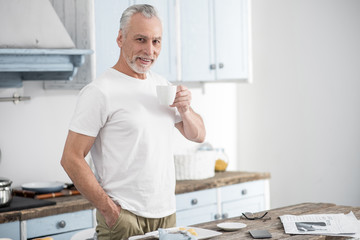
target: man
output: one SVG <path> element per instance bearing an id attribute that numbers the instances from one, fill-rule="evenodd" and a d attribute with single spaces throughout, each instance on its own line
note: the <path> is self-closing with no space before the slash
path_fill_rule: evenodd
<path id="1" fill-rule="evenodd" d="M 120 21 L 120 30 L 116 40 L 121 52 L 117 63 L 96 80 L 88 85 L 81 91 L 65 145 L 61 163 L 78 190 L 97 208 L 97 229 L 98 239 L 126 239 L 131 236 L 143 234 L 150 231 L 175 226 L 175 178 L 172 147 L 174 126 L 189 140 L 197 142 L 203 142 L 205 137 L 205 130 L 202 118 L 190 107 L 191 93 L 185 86 L 178 86 L 174 103 L 170 106 L 159 105 L 156 96 L 156 85 L 168 85 L 167 80 L 149 71 L 159 55 L 161 48 L 162 25 L 155 9 L 149 5 L 133 5 L 124 11 Z M 97 174 L 96 178 L 84 159 L 90 150 Z"/>

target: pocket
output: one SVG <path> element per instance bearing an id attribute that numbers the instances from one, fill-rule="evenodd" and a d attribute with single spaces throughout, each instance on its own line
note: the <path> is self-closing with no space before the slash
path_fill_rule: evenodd
<path id="1" fill-rule="evenodd" d="M 121 220 L 124 210 L 122 209 L 121 209 L 117 219 L 115 223 L 111 227 L 107 226 L 109 228 L 107 229 L 112 230 L 116 229 L 116 227 L 120 224 Z M 107 225 L 106 222 L 104 223 Z"/>
<path id="2" fill-rule="evenodd" d="M 112 227 L 110 228 L 106 222 L 105 217 L 99 212 L 101 211 L 96 210 L 96 214 L 97 226 L 102 229 L 107 230 L 105 229 L 110 230 L 115 226 L 119 224 L 120 218 L 122 214 L 123 210 L 122 208 L 117 219 Z"/>

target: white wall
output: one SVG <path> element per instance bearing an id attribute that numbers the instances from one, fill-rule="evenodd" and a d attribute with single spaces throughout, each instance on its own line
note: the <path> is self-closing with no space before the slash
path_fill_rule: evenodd
<path id="1" fill-rule="evenodd" d="M 238 86 L 239 118 L 238 142 L 239 170 L 271 171 L 271 206 L 275 207 L 308 201 L 319 201 L 360 206 L 360 86 L 360 0 L 252 0 L 253 46 L 253 84 Z"/>
<path id="2" fill-rule="evenodd" d="M 22 102 L 16 105 L 12 102 L 0 102 L 0 148 L 2 152 L 2 158 L 0 164 L 0 176 L 13 180 L 13 187 L 27 182 L 38 181 L 70 181 L 60 165 L 60 161 L 70 119 L 75 106 L 76 101 L 77 91 L 62 90 L 43 90 L 42 86 L 42 81 L 39 82 L 25 82 L 23 96 L 31 96 L 31 101 Z M 12 95 L 7 95 L 0 88 L 0 96 L 5 97 L 9 97 Z"/>

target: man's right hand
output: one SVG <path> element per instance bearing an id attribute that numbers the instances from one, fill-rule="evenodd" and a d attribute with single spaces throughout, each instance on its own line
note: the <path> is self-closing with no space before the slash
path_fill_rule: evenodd
<path id="1" fill-rule="evenodd" d="M 110 228 L 112 228 L 116 223 L 119 217 L 121 211 L 121 206 L 117 205 L 114 203 L 113 203 L 109 212 L 103 213 L 102 213 L 105 219 L 106 225 Z"/>

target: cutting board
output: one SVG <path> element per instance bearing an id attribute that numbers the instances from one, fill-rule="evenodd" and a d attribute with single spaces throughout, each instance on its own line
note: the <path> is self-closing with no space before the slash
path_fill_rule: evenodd
<path id="1" fill-rule="evenodd" d="M 9 206 L 5 207 L 0 207 L 0 212 L 4 212 L 21 210 L 26 209 L 40 207 L 54 205 L 57 203 L 53 201 L 36 199 L 22 197 L 14 196 Z"/>

